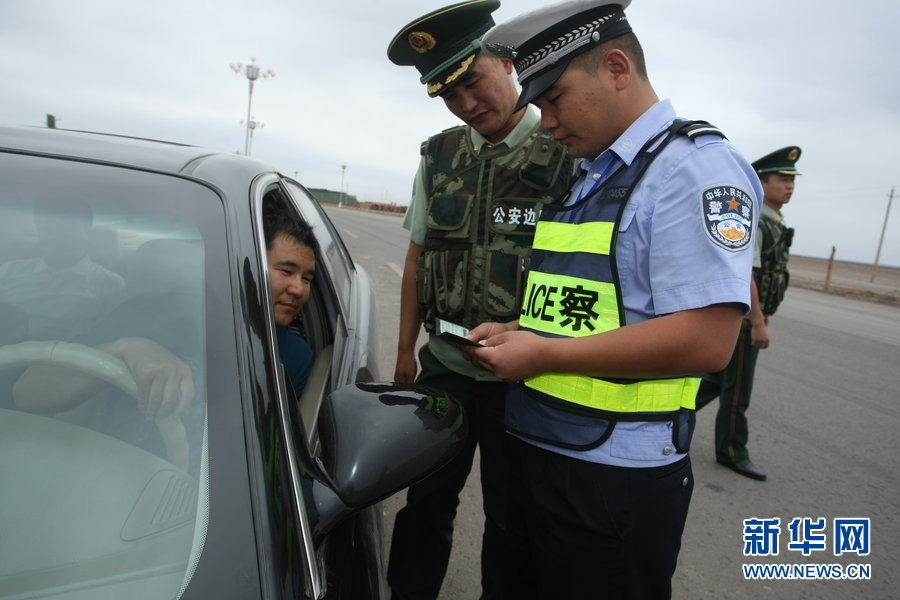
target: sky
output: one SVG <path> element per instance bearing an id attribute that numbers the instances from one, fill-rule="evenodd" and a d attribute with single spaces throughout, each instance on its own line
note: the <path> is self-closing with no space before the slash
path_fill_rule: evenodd
<path id="1" fill-rule="evenodd" d="M 429 99 L 414 67 L 397 67 L 386 58 L 387 44 L 405 24 L 445 4 L 428 0 L 383 0 L 312 2 L 305 0 L 156 0 L 150 3 L 115 0 L 2 0 L 0 31 L 0 124 L 44 126 L 47 113 L 56 116 L 58 127 L 160 139 L 244 153 L 249 81 L 229 65 L 255 63 L 276 74 L 253 85 L 251 118 L 263 125 L 253 132 L 251 153 L 313 188 L 341 189 L 363 201 L 407 204 L 422 140 L 458 123 L 439 99 Z M 900 183 L 900 50 L 896 27 L 900 19 L 900 4 L 895 0 L 871 0 L 853 5 L 817 0 L 634 0 L 625 13 L 645 49 L 650 80 L 660 98 L 670 98 L 680 116 L 707 120 L 721 128 L 750 161 L 790 144 L 802 147 L 796 190 L 783 215 L 795 231 L 793 254 L 827 258 L 835 248 L 835 259 L 873 264 L 885 228 L 878 264 L 900 266 L 900 199 L 888 210 L 890 191 Z M 537 0 L 506 0 L 493 16 L 498 23 L 548 3 Z"/>

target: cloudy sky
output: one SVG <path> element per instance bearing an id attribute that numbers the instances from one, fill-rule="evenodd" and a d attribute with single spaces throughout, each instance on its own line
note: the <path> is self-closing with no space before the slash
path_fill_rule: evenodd
<path id="1" fill-rule="evenodd" d="M 252 154 L 273 163 L 310 187 L 340 189 L 343 170 L 345 190 L 359 199 L 407 204 L 421 140 L 456 123 L 439 99 L 428 99 L 414 69 L 392 65 L 386 58 L 386 45 L 403 25 L 445 3 L 416 0 L 373 0 L 318 2 L 303 0 L 161 0 L 134 2 L 119 0 L 2 0 L 0 31 L 0 123 L 42 126 L 48 113 L 57 116 L 59 127 L 149 137 L 243 152 L 249 81 L 231 70 L 230 63 L 255 61 L 276 75 L 255 84 L 251 115 L 264 126 L 253 134 Z M 871 264 L 875 257 L 892 187 L 900 183 L 900 50 L 897 33 L 900 5 L 896 0 L 870 0 L 852 5 L 818 0 L 635 0 L 626 12 L 646 51 L 651 80 L 659 96 L 671 99 L 680 115 L 716 123 L 751 161 L 779 147 L 796 144 L 803 148 L 797 190 L 784 215 L 796 231 L 794 253 L 826 258 L 836 246 L 836 258 Z M 879 264 L 900 265 L 900 200 L 889 218 Z M 536 0 L 507 0 L 494 15 L 498 23 L 547 3 Z"/>

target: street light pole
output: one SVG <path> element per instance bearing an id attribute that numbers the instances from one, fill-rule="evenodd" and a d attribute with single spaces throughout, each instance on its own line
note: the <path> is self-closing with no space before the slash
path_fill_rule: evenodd
<path id="1" fill-rule="evenodd" d="M 252 148 L 253 132 L 258 128 L 264 128 L 265 124 L 251 117 L 248 123 L 247 123 L 249 134 L 245 142 L 245 155 L 249 156 L 251 152 Z M 245 123 L 244 121 L 241 121 L 241 125 Z"/>
<path id="2" fill-rule="evenodd" d="M 344 175 L 348 165 L 345 164 L 340 165 L 342 172 L 341 181 L 341 185 L 339 201 L 338 208 L 342 207 L 343 200 L 344 196 Z"/>
<path id="3" fill-rule="evenodd" d="M 894 188 L 892 187 L 889 197 L 882 230 L 874 263 L 873 266 L 873 270 L 870 278 L 870 282 L 874 282 L 876 275 L 886 229 L 887 225 L 893 197 L 894 197 Z"/>
<path id="4" fill-rule="evenodd" d="M 249 84 L 249 89 L 247 115 L 245 138 L 245 155 L 249 155 L 252 131 L 256 124 L 251 117 L 252 97 L 255 80 L 262 78 L 270 78 L 275 76 L 275 72 L 270 69 L 262 70 L 260 66 L 256 64 L 255 57 L 251 57 L 251 63 L 247 65 L 243 65 L 239 62 L 230 64 L 231 69 L 237 74 L 244 74 L 248 80 Z"/>

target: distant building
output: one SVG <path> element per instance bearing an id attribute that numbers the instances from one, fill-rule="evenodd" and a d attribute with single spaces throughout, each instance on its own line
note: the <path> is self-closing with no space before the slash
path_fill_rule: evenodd
<path id="1" fill-rule="evenodd" d="M 404 205 L 400 206 L 390 203 L 385 203 L 361 202 L 353 195 L 344 193 L 342 201 L 340 192 L 317 188 L 308 188 L 310 192 L 320 203 L 327 204 L 337 204 L 341 201 L 343 205 L 365 210 L 403 214 L 406 212 L 407 206 Z"/>
<path id="2" fill-rule="evenodd" d="M 357 206 L 359 203 L 355 195 L 344 193 L 342 198 L 341 192 L 317 188 L 308 188 L 310 193 L 321 203 L 336 204 L 341 203 L 353 206 Z"/>
<path id="3" fill-rule="evenodd" d="M 394 204 L 380 203 L 365 202 L 360 205 L 361 208 L 374 211 L 404 214 L 408 207 L 404 205 L 402 206 Z"/>

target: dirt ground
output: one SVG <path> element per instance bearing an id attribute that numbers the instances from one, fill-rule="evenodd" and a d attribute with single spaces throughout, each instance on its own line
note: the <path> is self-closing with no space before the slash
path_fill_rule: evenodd
<path id="1" fill-rule="evenodd" d="M 900 306 L 900 268 L 880 266 L 875 270 L 872 265 L 835 261 L 829 266 L 829 260 L 798 256 L 791 256 L 789 264 L 791 279 L 790 285 L 810 289 L 877 302 Z"/>

